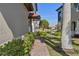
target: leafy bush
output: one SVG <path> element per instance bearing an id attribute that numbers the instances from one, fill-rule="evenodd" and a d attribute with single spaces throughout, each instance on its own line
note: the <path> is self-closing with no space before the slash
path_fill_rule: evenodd
<path id="1" fill-rule="evenodd" d="M 37 34 L 38 36 L 45 37 L 47 34 L 47 32 L 42 31 L 38 31 Z"/>
<path id="2" fill-rule="evenodd" d="M 31 54 L 28 52 L 31 50 L 32 46 L 32 45 L 34 42 L 34 33 L 28 32 L 30 33 L 26 33 L 24 39 L 24 43 L 23 43 L 25 55 Z"/>
<path id="3" fill-rule="evenodd" d="M 25 40 L 19 39 L 15 39 L 5 44 L 0 46 L 0 55 L 7 56 L 18 56 L 29 55 L 29 53 L 31 49 L 32 45 L 34 42 L 34 33 L 26 33 L 23 39 Z"/>
<path id="4" fill-rule="evenodd" d="M 0 47 L 0 55 L 8 56 L 6 55 L 10 56 L 11 54 L 13 56 L 18 55 L 16 56 L 23 55 L 24 55 L 24 50 L 23 52 L 24 47 L 22 46 L 23 42 L 23 40 L 19 39 L 14 39 L 16 40 L 12 40 L 12 41 L 7 43 Z"/>
<path id="5" fill-rule="evenodd" d="M 57 36 L 61 36 L 61 32 L 57 31 L 57 33 L 56 31 L 54 35 Z"/>

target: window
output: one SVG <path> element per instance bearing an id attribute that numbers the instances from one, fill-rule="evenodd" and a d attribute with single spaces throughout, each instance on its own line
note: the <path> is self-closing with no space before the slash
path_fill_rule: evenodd
<path id="1" fill-rule="evenodd" d="M 79 3 L 74 3 L 75 8 L 78 13 L 79 11 Z"/>
<path id="2" fill-rule="evenodd" d="M 59 20 L 57 21 L 61 21 L 63 16 L 63 13 L 60 11 L 58 15 Z"/>
<path id="3" fill-rule="evenodd" d="M 75 31 L 76 27 L 76 22 L 72 22 L 72 26 L 71 24 L 72 28 L 72 31 Z"/>

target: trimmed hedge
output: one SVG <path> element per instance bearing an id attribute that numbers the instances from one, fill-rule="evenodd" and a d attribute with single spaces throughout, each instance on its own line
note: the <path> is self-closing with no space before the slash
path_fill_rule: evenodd
<path id="1" fill-rule="evenodd" d="M 57 31 L 53 34 L 56 36 L 61 36 L 61 32 Z"/>
<path id="2" fill-rule="evenodd" d="M 24 36 L 23 40 L 21 39 L 15 39 L 5 44 L 0 46 L 0 55 L 5 56 L 23 56 L 31 54 L 30 53 L 31 48 L 33 43 L 34 43 L 34 34 L 32 33 L 26 33 Z"/>
<path id="3" fill-rule="evenodd" d="M 38 31 L 37 34 L 37 36 L 45 37 L 47 34 L 47 32 L 42 31 Z"/>

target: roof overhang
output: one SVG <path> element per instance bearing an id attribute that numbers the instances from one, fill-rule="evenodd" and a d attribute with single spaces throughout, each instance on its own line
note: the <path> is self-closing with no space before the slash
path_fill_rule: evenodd
<path id="1" fill-rule="evenodd" d="M 55 10 L 58 11 L 62 8 L 63 8 L 63 5 L 62 5 L 57 9 Z"/>
<path id="2" fill-rule="evenodd" d="M 35 3 L 24 3 L 24 4 L 28 11 L 37 11 L 37 4 Z"/>

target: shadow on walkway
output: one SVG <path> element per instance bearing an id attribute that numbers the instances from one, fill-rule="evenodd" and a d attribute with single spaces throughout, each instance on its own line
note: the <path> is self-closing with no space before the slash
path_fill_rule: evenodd
<path id="1" fill-rule="evenodd" d="M 35 39 L 40 40 L 41 43 L 45 43 L 45 40 L 44 39 L 46 38 L 37 36 Z"/>
<path id="2" fill-rule="evenodd" d="M 57 52 L 61 54 L 63 56 L 69 56 L 69 55 L 65 53 L 62 49 L 60 45 L 60 43 L 56 43 L 48 39 L 46 39 L 45 43 L 48 45 Z"/>

